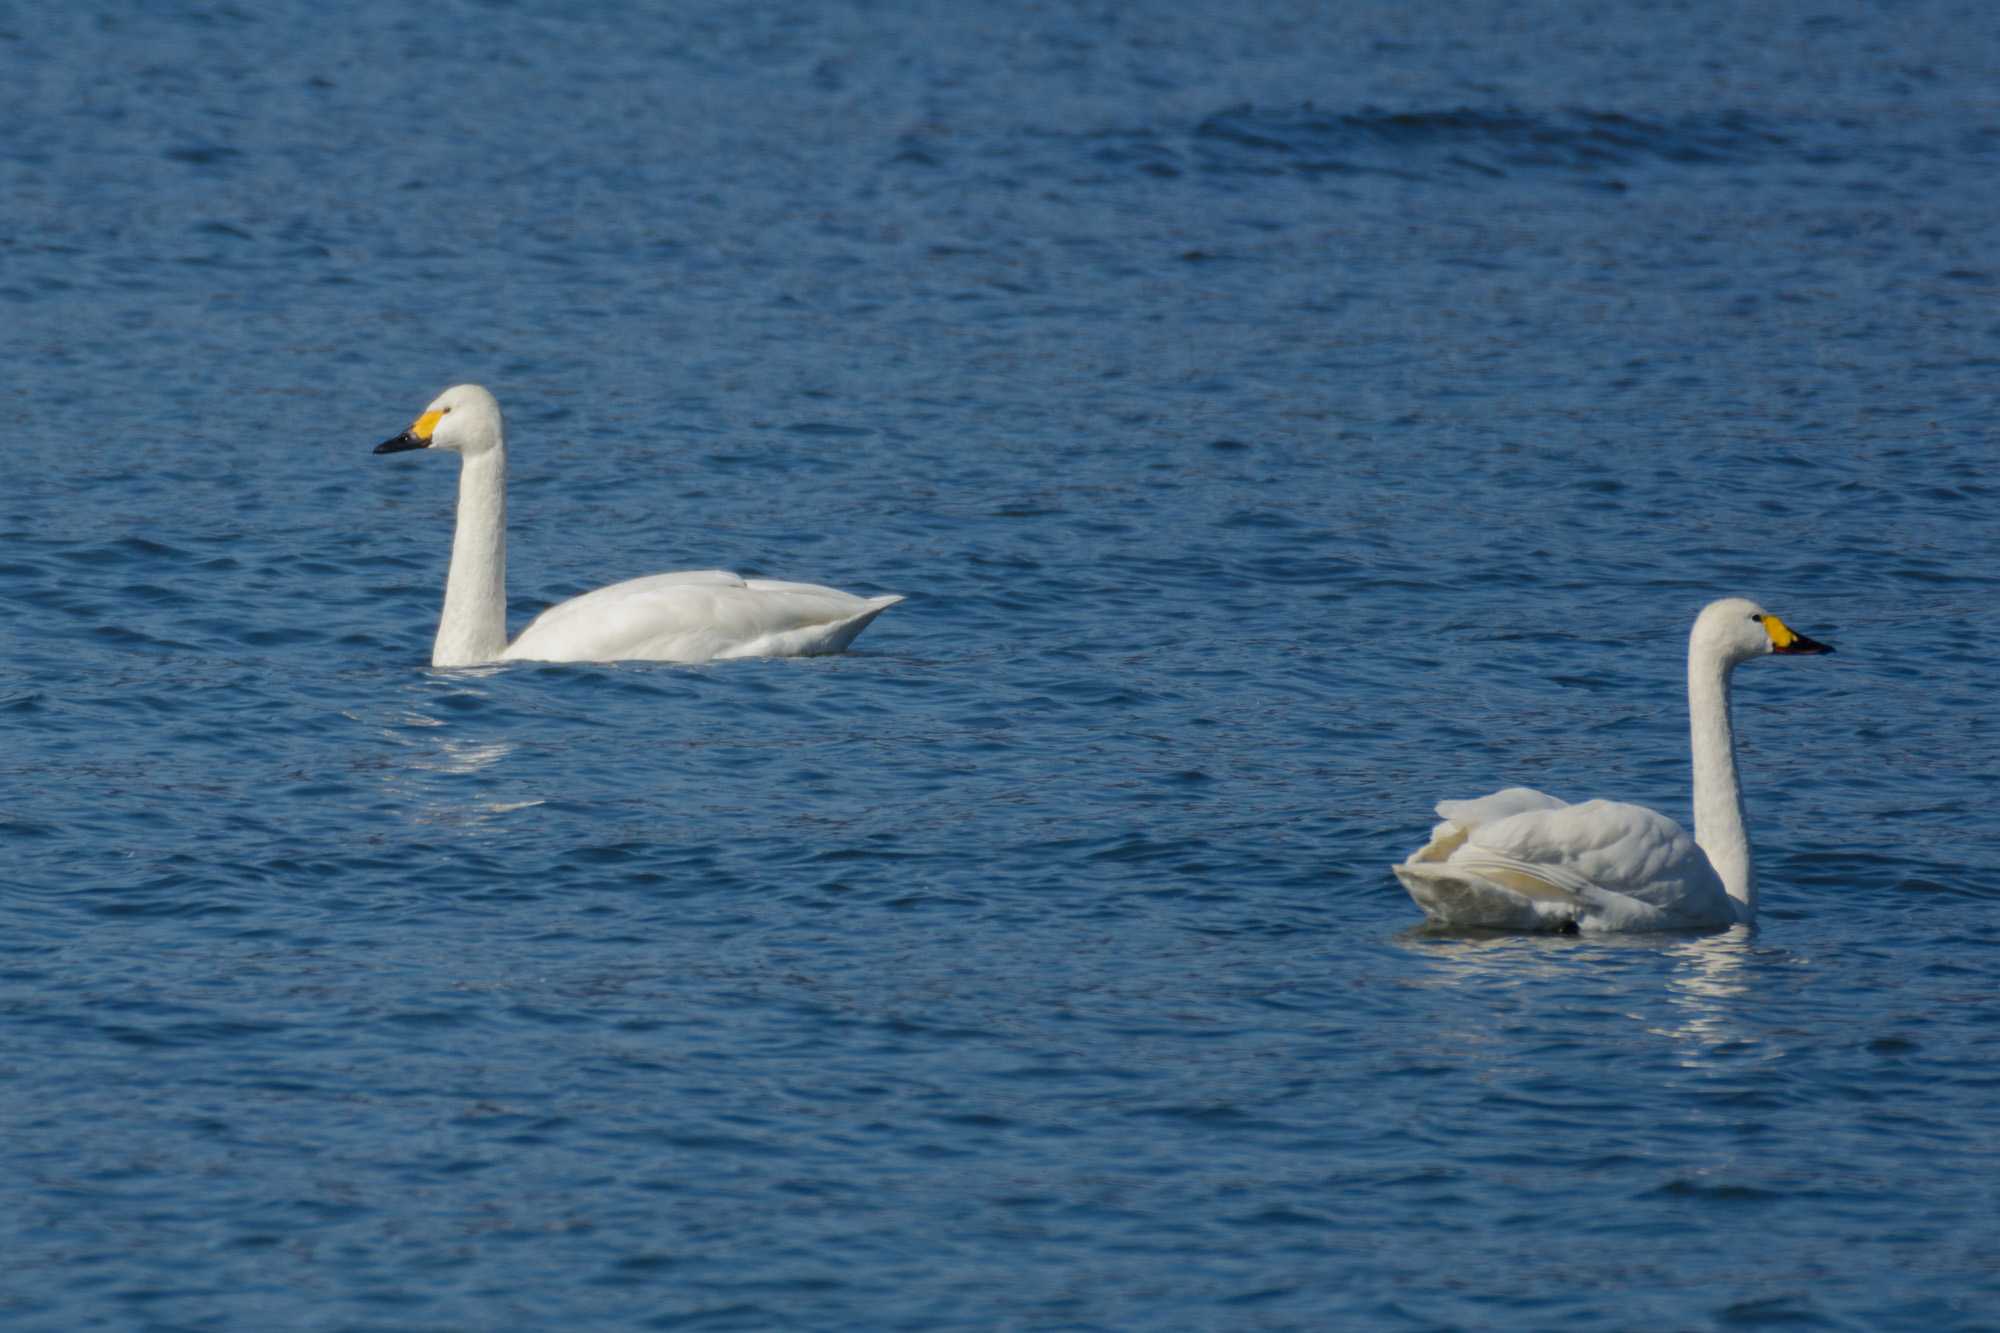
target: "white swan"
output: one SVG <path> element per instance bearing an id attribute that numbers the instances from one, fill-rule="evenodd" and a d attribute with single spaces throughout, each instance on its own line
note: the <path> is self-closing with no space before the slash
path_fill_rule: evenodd
<path id="1" fill-rule="evenodd" d="M 751 579 L 720 570 L 687 571 L 637 578 L 595 590 L 545 610 L 509 645 L 506 635 L 505 562 L 505 442 L 502 416 L 495 397 L 480 385 L 463 384 L 447 389 L 401 434 L 376 447 L 375 454 L 421 449 L 451 450 L 462 456 L 457 518 L 442 614 L 433 648 L 432 665 L 451 667 L 520 660 L 565 661 L 655 660 L 689 663 L 721 658 L 825 654 L 842 650 L 883 610 L 904 599 L 896 594 L 865 598 L 818 585 Z"/>
<path id="2" fill-rule="evenodd" d="M 1450 926 L 1523 930 L 1642 931 L 1710 928 L 1755 920 L 1757 893 L 1736 767 L 1729 692 L 1730 674 L 1738 664 L 1765 654 L 1823 654 L 1833 649 L 1797 633 L 1753 602 L 1733 597 L 1711 603 L 1698 615 L 1690 636 L 1688 658 L 1695 834 L 1691 839 L 1674 820 L 1645 807 L 1602 800 L 1573 805 L 1530 788 L 1510 788 L 1476 800 L 1439 802 L 1431 841 L 1393 870 L 1431 922 Z"/>

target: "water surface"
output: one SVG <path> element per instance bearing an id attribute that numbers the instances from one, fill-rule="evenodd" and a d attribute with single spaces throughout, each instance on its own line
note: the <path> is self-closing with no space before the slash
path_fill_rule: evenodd
<path id="1" fill-rule="evenodd" d="M 0 625 L 1 1315 L 14 1328 L 1984 1328 L 2000 1319 L 1995 1077 L 2000 497 L 1992 480 L 2000 22 L 1978 5 L 1314 7 L 644 6 L 581 16 L 553 4 L 0 8 Z M 1757 931 L 1622 941 L 1431 936 L 1386 869 L 1426 836 L 1434 801 L 1516 783 L 1688 812 L 1682 645 L 1697 607 L 1751 594 L 1839 653 L 1745 668 L 1736 713 L 1766 910 Z M 843 657 L 798 661 L 428 670 L 454 497 L 451 459 L 368 455 L 454 380 L 488 383 L 510 414 L 513 619 L 613 578 L 699 566 L 908 594 Z"/>

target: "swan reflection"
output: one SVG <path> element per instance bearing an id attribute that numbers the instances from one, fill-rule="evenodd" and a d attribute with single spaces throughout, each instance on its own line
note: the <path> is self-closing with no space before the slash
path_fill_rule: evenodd
<path id="1" fill-rule="evenodd" d="M 1668 1002 L 1681 1021 L 1652 1029 L 1659 1034 L 1695 1044 L 1705 1050 L 1721 1043 L 1744 1039 L 1746 1032 L 1742 1019 L 1744 1008 L 1742 998 L 1748 990 L 1744 967 L 1752 957 L 1752 929 L 1739 925 L 1722 932 L 1678 941 L 1666 951 L 1675 966 L 1668 978 Z"/>
<path id="2" fill-rule="evenodd" d="M 448 676 L 430 676 L 412 686 L 426 697 L 408 703 L 376 731 L 396 752 L 380 773 L 382 785 L 414 822 L 470 826 L 482 825 L 507 814 L 545 804 L 544 798 L 496 799 L 496 788 L 507 784 L 507 762 L 521 749 L 517 741 L 494 735 L 492 726 L 480 726 L 480 736 L 466 736 L 466 719 L 452 715 L 480 710 L 490 701 L 478 682 L 467 677 L 485 673 L 455 672 Z"/>
<path id="3" fill-rule="evenodd" d="M 1401 933 L 1394 941 L 1434 964 L 1419 970 L 1406 984 L 1419 988 L 1478 992 L 1490 1005 L 1504 996 L 1509 1006 L 1518 1006 L 1526 996 L 1560 996 L 1564 1005 L 1585 1005 L 1604 1013 L 1594 1002 L 1610 1000 L 1625 1018 L 1642 1024 L 1647 1032 L 1675 1043 L 1683 1060 L 1705 1059 L 1720 1045 L 1755 1040 L 1758 1030 L 1746 1016 L 1755 1006 L 1747 998 L 1767 951 L 1756 948 L 1753 928 L 1741 925 L 1701 935 L 1635 935 L 1561 936 L 1483 932 L 1443 932 L 1421 926 Z"/>

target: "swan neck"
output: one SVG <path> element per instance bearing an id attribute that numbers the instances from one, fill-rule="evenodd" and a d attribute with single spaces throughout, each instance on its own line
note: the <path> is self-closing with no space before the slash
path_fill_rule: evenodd
<path id="1" fill-rule="evenodd" d="M 1732 663 L 1691 646 L 1689 664 L 1689 696 L 1693 775 L 1694 836 L 1746 922 L 1754 918 L 1758 898 L 1738 772 L 1731 716 L 1730 675 Z"/>
<path id="2" fill-rule="evenodd" d="M 505 597 L 506 535 L 505 483 L 506 467 L 504 448 L 499 446 L 462 460 L 455 532 L 443 608 L 433 652 L 433 665 L 441 667 L 475 665 L 497 661 L 506 648 Z"/>

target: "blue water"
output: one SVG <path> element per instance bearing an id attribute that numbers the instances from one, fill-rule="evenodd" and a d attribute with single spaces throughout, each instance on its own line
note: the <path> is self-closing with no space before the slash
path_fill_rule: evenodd
<path id="1" fill-rule="evenodd" d="M 2000 485 L 1992 417 L 2000 366 L 2000 17 L 1976 3 L 1165 5 L 571 5 L 0 5 L 0 1289 L 7 1329 L 1995 1328 L 2000 1315 Z M 1839 653 L 1745 667 L 1736 706 L 1765 910 L 1756 931 L 1621 941 L 1432 935 L 1386 869 L 1427 835 L 1433 802 L 1514 783 L 1688 810 L 1682 645 L 1698 606 L 1751 594 Z M 560 596 L 653 570 L 706 566 L 909 595 L 841 657 L 712 665 L 428 669 L 453 507 L 451 460 L 369 454 L 458 379 L 488 383 L 510 413 L 513 624 Z"/>

